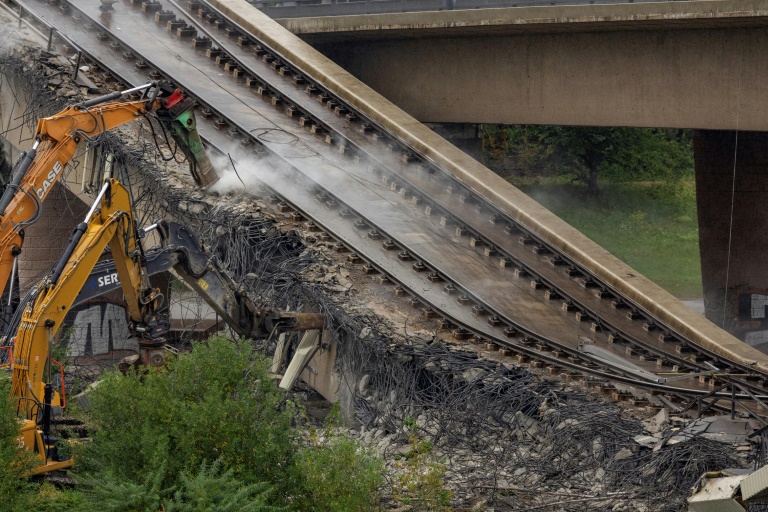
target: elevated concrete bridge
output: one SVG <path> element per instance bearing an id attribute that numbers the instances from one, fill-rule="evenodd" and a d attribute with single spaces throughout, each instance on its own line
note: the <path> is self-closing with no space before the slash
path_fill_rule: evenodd
<path id="1" fill-rule="evenodd" d="M 285 2 L 273 0 L 251 0 L 250 3 L 269 16 L 276 19 L 280 18 L 338 16 L 386 13 L 430 11 L 479 9 L 547 5 L 602 4 L 627 3 L 627 0 L 472 0 L 316 0 L 301 0 Z"/>
<path id="2" fill-rule="evenodd" d="M 765 154 L 768 125 L 768 62 L 763 56 L 768 37 L 768 0 L 732 0 L 600 5 L 569 5 L 284 19 L 277 21 L 422 122 L 667 127 L 694 129 L 698 204 L 704 292 L 709 319 L 721 324 L 724 296 L 731 311 L 768 290 L 766 258 L 768 219 L 763 208 L 768 183 Z M 763 321 L 745 313 L 740 317 L 745 325 Z"/>

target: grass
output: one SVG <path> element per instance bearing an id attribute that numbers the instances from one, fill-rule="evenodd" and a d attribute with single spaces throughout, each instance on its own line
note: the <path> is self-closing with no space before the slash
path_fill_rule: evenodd
<path id="1" fill-rule="evenodd" d="M 695 185 L 691 180 L 674 183 L 620 183 L 602 184 L 600 196 L 595 197 L 588 195 L 582 186 L 537 181 L 515 184 L 523 191 L 638 271 L 677 297 L 683 299 L 693 299 L 702 297 L 702 290 L 695 197 Z"/>

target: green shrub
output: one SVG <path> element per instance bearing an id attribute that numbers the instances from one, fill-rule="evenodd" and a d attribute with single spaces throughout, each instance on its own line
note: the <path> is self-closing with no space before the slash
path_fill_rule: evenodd
<path id="1" fill-rule="evenodd" d="M 161 510 L 163 495 L 170 494 L 171 489 L 162 489 L 162 483 L 166 475 L 162 467 L 155 471 L 148 471 L 143 480 L 137 482 L 117 477 L 112 474 L 102 474 L 87 480 L 83 483 L 88 487 L 86 494 L 90 506 L 89 510 L 96 512 L 155 512 Z"/>
<path id="2" fill-rule="evenodd" d="M 101 475 L 88 481 L 90 509 L 94 512 L 156 512 L 162 510 L 169 512 L 283 512 L 282 508 L 267 505 L 267 501 L 272 491 L 272 487 L 262 482 L 247 484 L 235 477 L 232 469 L 222 471 L 222 461 L 218 460 L 210 464 L 203 462 L 196 472 L 183 471 L 178 476 L 175 486 L 163 489 L 162 483 L 168 476 L 162 465 L 157 472 L 147 474 L 143 481 L 138 483 L 117 478 L 112 475 Z"/>
<path id="3" fill-rule="evenodd" d="M 221 461 L 218 460 L 211 464 L 202 463 L 196 475 L 185 472 L 180 475 L 178 489 L 174 492 L 172 501 L 166 507 L 166 512 L 282 512 L 283 508 L 268 506 L 268 498 L 273 489 L 267 484 L 262 482 L 245 484 L 234 477 L 232 468 L 222 472 L 221 467 Z"/>
<path id="4" fill-rule="evenodd" d="M 376 509 L 379 501 L 379 490 L 383 482 L 383 463 L 376 452 L 351 439 L 333 434 L 327 431 L 322 442 L 313 442 L 298 451 L 296 463 L 301 487 L 301 494 L 294 502 L 297 510 L 324 512 L 362 512 Z"/>
<path id="5" fill-rule="evenodd" d="M 218 460 L 239 479 L 247 483 L 266 481 L 280 484 L 292 460 L 294 432 L 291 427 L 292 411 L 286 407 L 283 395 L 268 377 L 268 361 L 255 354 L 248 343 L 234 343 L 222 338 L 213 338 L 207 342 L 196 344 L 191 353 L 182 355 L 166 369 L 124 376 L 116 373 L 106 375 L 90 395 L 91 407 L 89 414 L 95 429 L 92 443 L 83 449 L 82 466 L 93 475 L 108 474 L 116 479 L 141 484 L 147 474 L 163 474 L 159 489 L 172 488 L 182 473 L 194 471 L 206 463 Z"/>
<path id="6" fill-rule="evenodd" d="M 233 343 L 221 337 L 194 345 L 191 353 L 182 355 L 167 368 L 123 376 L 116 373 L 106 375 L 90 393 L 90 419 L 94 428 L 93 441 L 78 452 L 75 465 L 82 477 L 90 510 L 115 512 L 164 510 L 168 512 L 241 510 L 271 512 L 286 504 L 291 511 L 355 512 L 375 509 L 378 505 L 378 491 L 383 479 L 383 464 L 377 455 L 349 439 L 331 434 L 330 426 L 322 444 L 301 442 L 295 426 L 296 410 L 268 376 L 269 361 L 256 354 L 247 342 Z"/>

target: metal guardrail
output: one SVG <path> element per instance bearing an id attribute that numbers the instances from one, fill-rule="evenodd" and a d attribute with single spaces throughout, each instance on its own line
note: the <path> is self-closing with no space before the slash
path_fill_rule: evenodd
<path id="1" fill-rule="evenodd" d="M 272 18 L 287 18 L 377 14 L 408 12 L 481 9 L 490 8 L 539 6 L 606 4 L 651 2 L 656 0 L 358 0 L 354 1 L 328 0 L 322 2 L 318 0 L 298 0 L 281 2 L 275 1 L 247 0 L 253 5 Z M 675 2 L 687 0 L 670 0 Z"/>
<path id="2" fill-rule="evenodd" d="M 18 27 L 20 28 L 24 25 L 37 34 L 42 39 L 47 41 L 46 51 L 51 51 L 55 36 L 74 48 L 78 48 L 71 40 L 56 30 L 55 27 L 42 18 L 33 11 L 22 5 L 11 4 L 5 0 L 0 0 L 0 8 L 13 16 L 18 17 Z M 73 71 L 73 80 L 76 73 L 77 65 Z"/>

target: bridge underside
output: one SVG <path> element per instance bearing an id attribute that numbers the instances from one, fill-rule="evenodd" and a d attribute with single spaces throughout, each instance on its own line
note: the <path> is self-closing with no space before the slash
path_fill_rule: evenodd
<path id="1" fill-rule="evenodd" d="M 763 49 L 768 39 L 768 28 L 741 28 L 656 30 L 473 36 L 469 37 L 413 37 L 393 40 L 383 39 L 315 43 L 320 51 L 422 122 L 458 122 L 524 124 L 660 127 L 715 129 L 768 130 L 768 64 L 763 57 Z"/>

